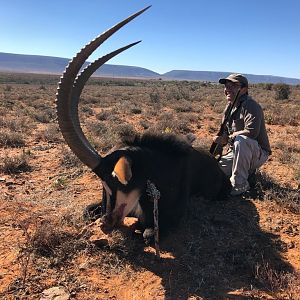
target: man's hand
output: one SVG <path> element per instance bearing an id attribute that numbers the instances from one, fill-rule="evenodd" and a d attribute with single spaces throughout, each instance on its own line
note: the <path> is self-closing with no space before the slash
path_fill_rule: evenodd
<path id="1" fill-rule="evenodd" d="M 222 134 L 224 135 L 218 136 L 213 137 L 213 141 L 218 144 L 222 146 L 225 146 L 228 142 L 228 137 L 227 133 Z"/>

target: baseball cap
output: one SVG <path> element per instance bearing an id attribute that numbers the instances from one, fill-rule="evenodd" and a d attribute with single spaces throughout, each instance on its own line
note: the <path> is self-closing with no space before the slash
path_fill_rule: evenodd
<path id="1" fill-rule="evenodd" d="M 230 74 L 228 77 L 219 79 L 219 83 L 221 84 L 225 84 L 228 81 L 235 83 L 240 83 L 242 87 L 248 87 L 248 81 L 246 77 L 241 74 L 233 73 L 234 74 Z"/>

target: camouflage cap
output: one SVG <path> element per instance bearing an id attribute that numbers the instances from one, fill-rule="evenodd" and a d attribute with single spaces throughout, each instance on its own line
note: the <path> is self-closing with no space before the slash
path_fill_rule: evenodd
<path id="1" fill-rule="evenodd" d="M 248 81 L 246 77 L 241 74 L 240 74 L 232 73 L 234 74 L 230 74 L 228 77 L 219 79 L 219 83 L 221 84 L 225 84 L 228 81 L 235 83 L 240 83 L 242 87 L 248 87 Z"/>

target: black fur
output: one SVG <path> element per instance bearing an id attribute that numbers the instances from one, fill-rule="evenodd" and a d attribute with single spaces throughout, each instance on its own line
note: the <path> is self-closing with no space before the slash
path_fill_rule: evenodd
<path id="1" fill-rule="evenodd" d="M 112 198 L 114 207 L 116 190 L 120 190 L 126 193 L 134 189 L 138 189 L 142 192 L 139 202 L 143 214 L 137 216 L 141 224 L 144 229 L 153 228 L 153 201 L 148 195 L 146 189 L 147 180 L 150 180 L 160 192 L 161 196 L 158 203 L 159 211 L 159 226 L 161 232 L 165 232 L 178 223 L 185 210 L 189 198 L 196 195 L 213 200 L 225 200 L 230 192 L 231 186 L 229 180 L 221 170 L 218 163 L 208 152 L 195 150 L 190 144 L 183 139 L 171 134 L 162 134 L 160 135 L 147 133 L 141 136 L 137 136 L 133 139 L 122 142 L 124 147 L 111 153 L 102 159 L 101 164 L 94 171 L 97 175 L 109 185 L 113 192 Z M 132 172 L 133 176 L 127 185 L 122 185 L 116 178 L 111 175 L 115 164 L 121 156 L 127 156 L 132 162 Z"/>

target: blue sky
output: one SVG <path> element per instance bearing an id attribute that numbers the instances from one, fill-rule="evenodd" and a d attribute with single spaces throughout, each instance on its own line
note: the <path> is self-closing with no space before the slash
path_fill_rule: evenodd
<path id="1" fill-rule="evenodd" d="M 120 30 L 89 58 L 89 62 L 108 52 L 134 41 L 143 40 L 140 44 L 113 59 L 108 63 L 144 67 L 159 73 L 164 73 L 171 70 L 188 70 L 221 71 L 261 74 L 300 78 L 300 0 L 253 0 L 249 1 L 235 0 L 187 0 L 183 1 L 169 0 L 84 0 L 0 0 L 0 52 L 42 55 L 71 58 L 86 43 L 127 16 L 151 4 L 150 9 Z"/>

